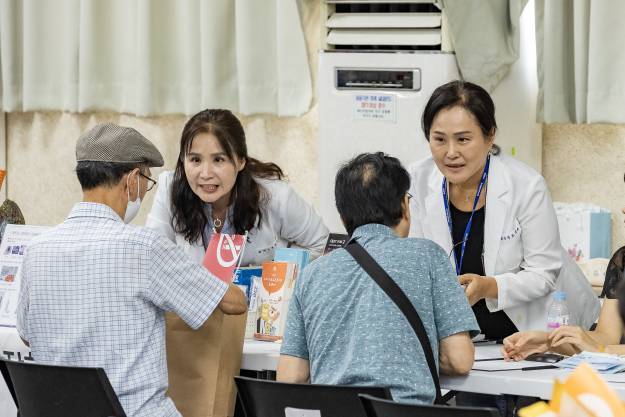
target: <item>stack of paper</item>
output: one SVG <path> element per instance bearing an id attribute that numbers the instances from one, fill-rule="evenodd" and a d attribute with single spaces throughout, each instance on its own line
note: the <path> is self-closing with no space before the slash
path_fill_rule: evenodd
<path id="1" fill-rule="evenodd" d="M 587 363 L 596 371 L 600 373 L 611 374 L 621 372 L 625 370 L 625 358 L 609 354 L 589 352 L 585 351 L 554 364 L 558 367 L 567 369 L 571 369 L 575 368 L 582 363 Z"/>

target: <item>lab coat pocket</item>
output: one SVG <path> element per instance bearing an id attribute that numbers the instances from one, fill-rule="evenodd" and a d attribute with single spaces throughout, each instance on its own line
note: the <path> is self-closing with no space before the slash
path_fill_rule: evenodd
<path id="1" fill-rule="evenodd" d="M 513 221 L 504 227 L 502 233 L 500 240 L 499 260 L 503 269 L 501 272 L 517 272 L 523 259 L 522 229 L 520 224 L 515 217 Z"/>

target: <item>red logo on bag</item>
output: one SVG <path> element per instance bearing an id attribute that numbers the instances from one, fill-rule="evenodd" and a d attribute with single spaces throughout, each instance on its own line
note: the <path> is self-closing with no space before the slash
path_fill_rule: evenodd
<path id="1" fill-rule="evenodd" d="M 239 265 L 246 241 L 245 235 L 232 235 L 217 233 L 213 233 L 205 254 L 203 265 L 214 275 L 223 281 L 229 283 L 233 282 L 233 277 L 234 271 Z"/>

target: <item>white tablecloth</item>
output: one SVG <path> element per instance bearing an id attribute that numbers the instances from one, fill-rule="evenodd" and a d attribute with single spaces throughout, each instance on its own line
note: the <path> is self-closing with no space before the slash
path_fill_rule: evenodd
<path id="1" fill-rule="evenodd" d="M 551 395 L 552 386 L 554 378 L 565 378 L 569 371 L 554 369 L 525 371 L 519 370 L 512 370 L 492 372 L 472 370 L 467 376 L 455 377 L 441 376 L 441 385 L 443 389 L 493 394 L 508 394 L 538 397 L 549 399 Z M 244 345 L 241 369 L 259 371 L 276 369 L 281 345 L 277 343 L 252 340 L 246 340 Z M 29 348 L 24 345 L 14 328 L 0 327 L 0 352 L 3 358 L 15 360 L 31 360 Z M 0 380 L 0 416 L 14 416 L 16 411 L 11 397 L 3 380 Z M 604 375 L 603 377 L 619 396 L 625 401 L 625 373 L 614 375 Z M 499 357 L 499 346 L 489 345 L 477 345 L 476 350 L 476 359 L 485 359 Z M 541 363 L 533 363 L 535 367 Z M 511 362 L 510 366 L 517 366 Z"/>

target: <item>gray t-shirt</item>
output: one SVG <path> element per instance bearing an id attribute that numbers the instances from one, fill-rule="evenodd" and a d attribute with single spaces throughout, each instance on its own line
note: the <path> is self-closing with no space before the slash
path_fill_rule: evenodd
<path id="1" fill-rule="evenodd" d="M 317 384 L 362 385 L 388 387 L 396 401 L 431 404 L 435 396 L 435 389 L 423 351 L 417 337 L 400 310 L 344 249 L 338 249 L 310 264 L 298 279 L 290 306 L 281 354 L 308 359 L 310 364 L 311 382 Z M 429 240 L 397 237 L 390 228 L 379 224 L 368 224 L 355 229 L 352 237 L 358 241 L 398 284 L 413 303 L 425 326 L 435 357 L 438 358 L 439 340 L 460 332 L 469 331 L 474 335 L 479 332 L 478 324 L 445 254 L 439 246 Z"/>

